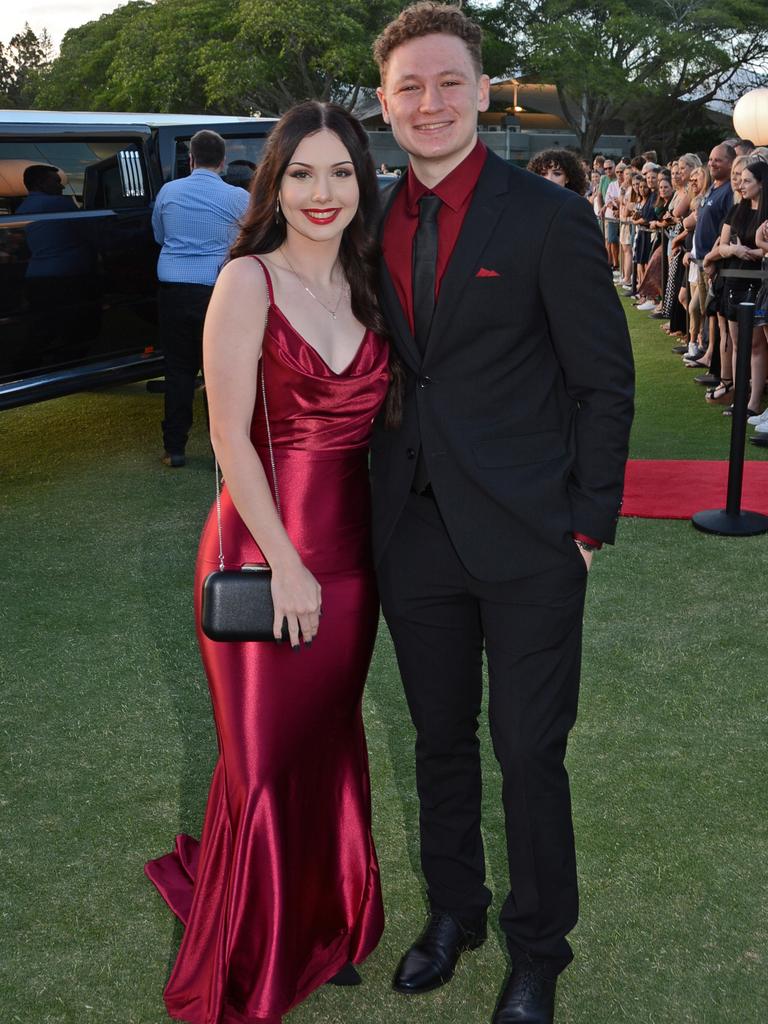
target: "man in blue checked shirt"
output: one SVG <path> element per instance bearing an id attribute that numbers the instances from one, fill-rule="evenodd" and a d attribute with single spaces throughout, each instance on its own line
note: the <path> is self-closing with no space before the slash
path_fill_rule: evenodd
<path id="1" fill-rule="evenodd" d="M 161 461 L 169 467 L 177 468 L 185 465 L 185 448 L 192 421 L 195 380 L 202 364 L 202 329 L 212 289 L 248 205 L 250 195 L 244 189 L 227 184 L 219 177 L 225 166 L 225 141 L 217 132 L 201 129 L 190 140 L 190 176 L 165 183 L 158 194 L 152 218 L 155 239 L 162 246 L 157 268 L 160 285 L 158 303 L 160 338 L 166 361 L 165 415 L 162 425 L 165 453 Z"/>

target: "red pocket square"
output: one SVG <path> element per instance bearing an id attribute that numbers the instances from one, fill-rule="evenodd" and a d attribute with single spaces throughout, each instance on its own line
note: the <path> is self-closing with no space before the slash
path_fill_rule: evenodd
<path id="1" fill-rule="evenodd" d="M 482 267 L 477 271 L 476 277 L 481 278 L 496 278 L 501 276 L 497 271 L 488 269 Z"/>

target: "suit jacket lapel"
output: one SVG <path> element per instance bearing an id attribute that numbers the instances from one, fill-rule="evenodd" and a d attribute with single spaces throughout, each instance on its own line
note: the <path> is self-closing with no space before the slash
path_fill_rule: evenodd
<path id="1" fill-rule="evenodd" d="M 418 372 L 422 362 L 422 357 L 410 328 L 392 279 L 384 259 L 382 257 L 380 272 L 380 299 L 385 318 L 390 328 L 398 350 L 414 371 Z"/>
<path id="2" fill-rule="evenodd" d="M 507 193 L 509 189 L 507 165 L 499 158 L 489 152 L 471 201 L 452 255 L 442 280 L 437 303 L 426 347 L 425 359 L 435 341 L 447 330 L 453 319 L 458 304 L 480 258 L 482 252 L 498 223 L 499 213 L 498 196 Z"/>
<path id="3" fill-rule="evenodd" d="M 422 357 L 410 328 L 383 255 L 380 261 L 380 298 L 385 318 L 389 325 L 398 350 L 417 373 L 422 363 Z M 383 193 L 383 210 L 379 223 L 378 234 L 380 242 L 387 215 L 397 194 L 404 185 L 406 176 L 404 174 L 398 181 Z"/>

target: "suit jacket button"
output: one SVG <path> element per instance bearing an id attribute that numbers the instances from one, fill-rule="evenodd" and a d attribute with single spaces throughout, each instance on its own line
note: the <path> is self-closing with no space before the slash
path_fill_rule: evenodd
<path id="1" fill-rule="evenodd" d="M 433 383 L 431 378 L 428 376 L 419 377 L 418 382 L 419 387 L 423 389 L 429 387 Z"/>
<path id="2" fill-rule="evenodd" d="M 416 457 L 416 453 L 415 449 L 409 447 L 406 451 L 407 459 L 412 460 Z"/>

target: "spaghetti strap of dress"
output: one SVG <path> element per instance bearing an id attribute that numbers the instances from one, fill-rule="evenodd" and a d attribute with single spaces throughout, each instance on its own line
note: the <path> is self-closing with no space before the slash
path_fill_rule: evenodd
<path id="1" fill-rule="evenodd" d="M 263 261 L 256 255 L 252 255 L 249 257 L 256 260 L 260 265 L 264 273 L 266 280 L 268 291 L 270 305 L 274 305 L 274 296 L 273 287 L 270 275 Z"/>

